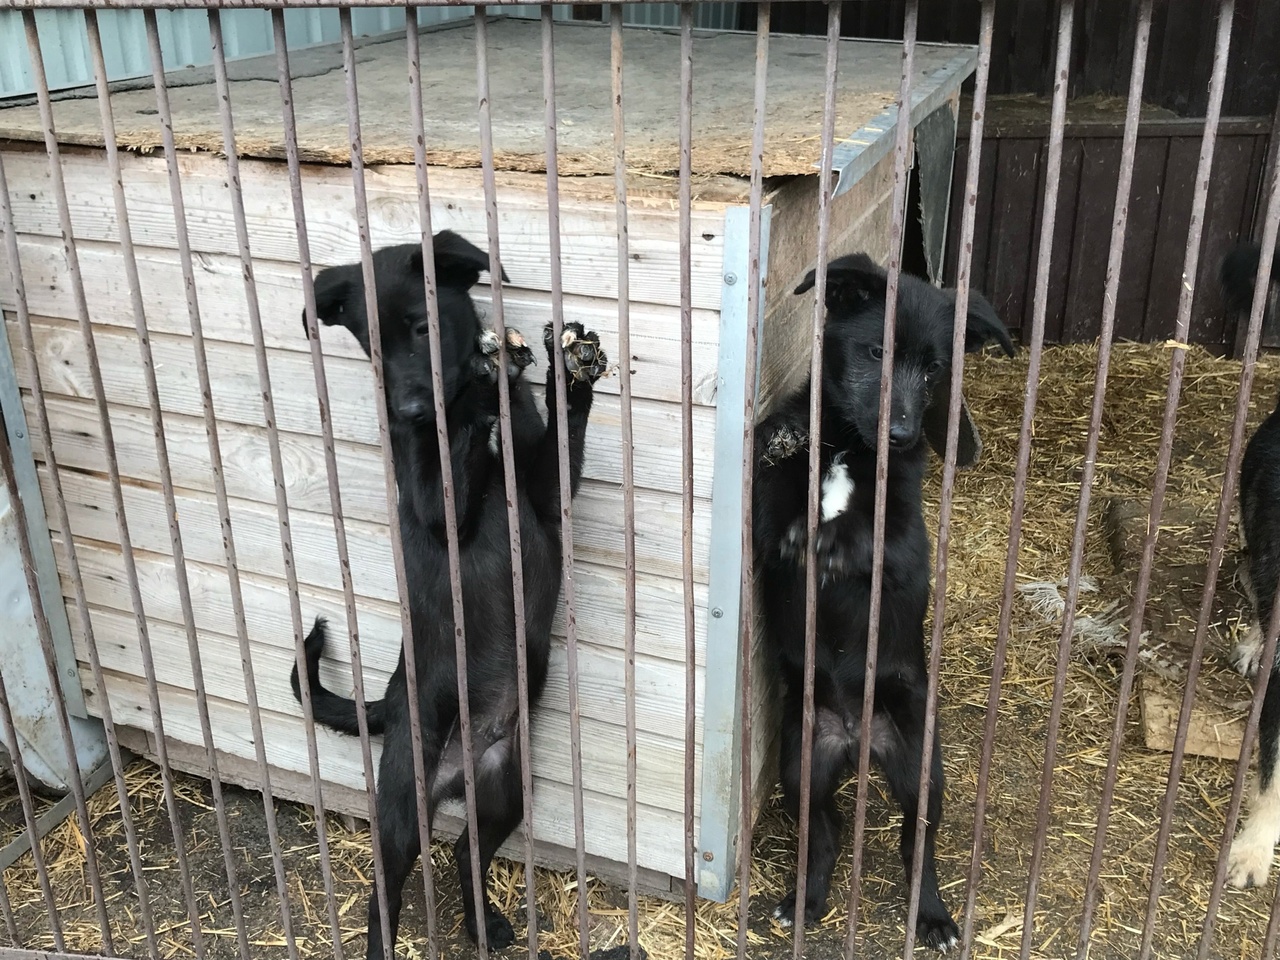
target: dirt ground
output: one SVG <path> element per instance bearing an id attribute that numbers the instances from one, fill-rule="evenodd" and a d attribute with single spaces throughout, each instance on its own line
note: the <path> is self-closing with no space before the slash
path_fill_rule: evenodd
<path id="1" fill-rule="evenodd" d="M 1066 669 L 1045 849 L 1029 955 L 1047 960 L 1076 956 L 1084 881 L 1092 849 L 1117 697 L 1132 571 L 1117 570 L 1103 520 L 1112 499 L 1149 500 L 1170 356 L 1166 346 L 1121 346 L 1114 359 L 1085 554 L 1085 572 L 1098 588 L 1082 595 L 1080 613 L 1098 630 L 1077 635 Z M 944 898 L 958 915 L 967 893 L 976 783 L 996 636 L 1026 364 L 1024 353 L 1016 359 L 977 358 L 968 372 L 966 394 L 985 442 L 983 460 L 957 480 L 942 664 L 941 722 L 949 786 L 938 857 Z M 1052 610 L 1021 589 L 1016 596 L 995 741 L 972 956 L 995 959 L 1018 955 L 1061 626 Z M 1054 584 L 1067 576 L 1096 351 L 1088 346 L 1049 349 L 1043 367 L 1018 571 L 1019 584 Z M 1140 943 L 1170 755 L 1144 746 L 1136 697 L 1128 709 L 1090 950 L 1092 958 L 1131 958 Z M 1221 843 L 1236 763 L 1189 755 L 1178 791 L 1153 944 L 1153 957 L 1195 956 Z M 1191 351 L 1167 496 L 1179 515 L 1211 526 L 1217 504 L 1240 365 Z M 193 955 L 158 769 L 140 761 L 129 770 L 130 794 L 164 958 Z M 227 787 L 226 802 L 251 957 L 288 957 L 260 796 Z M 897 820 L 874 774 L 869 798 L 858 956 L 901 956 L 904 914 L 897 846 Z M 206 782 L 181 775 L 175 781 L 209 958 L 239 956 L 210 788 Z M 281 802 L 278 814 L 298 956 L 334 957 L 312 810 Z M 753 857 L 749 957 L 790 957 L 791 937 L 767 918 L 794 871 L 794 830 L 773 799 L 757 821 Z M 114 787 L 110 784 L 93 797 L 94 831 L 118 953 L 146 956 Z M 98 952 L 102 944 L 85 875 L 82 839 L 73 818 L 43 842 L 67 947 Z M 368 835 L 328 818 L 336 908 L 347 955 L 361 953 L 370 869 Z M 1217 913 L 1211 955 L 1223 958 L 1260 956 L 1274 890 L 1271 884 L 1257 891 L 1226 890 Z M 539 945 L 556 958 L 576 955 L 576 892 L 571 874 L 538 871 Z M 22 945 L 48 949 L 54 939 L 29 855 L 3 875 Z M 658 960 L 684 957 L 683 905 L 641 898 L 640 943 Z M 736 954 L 737 897 L 728 904 L 698 904 L 695 957 L 716 960 Z M 439 914 L 443 957 L 474 955 L 461 930 L 451 852 L 438 843 L 432 854 L 441 895 Z M 1241 598 L 1225 577 L 1205 656 L 1206 684 L 1226 678 L 1225 657 L 1241 624 Z M 808 958 L 843 956 L 850 851 L 838 867 L 830 914 L 808 937 Z M 593 950 L 625 942 L 626 895 L 595 881 L 590 891 Z M 402 929 L 401 957 L 428 957 L 421 877 L 416 873 Z M 495 870 L 498 901 L 523 932 L 524 866 L 504 863 Z M 1260 366 L 1250 426 L 1270 410 L 1280 389 L 1280 358 L 1268 357 Z M 1204 538 L 1169 537 L 1156 568 L 1203 562 Z M 0 782 L 0 848 L 21 829 L 21 814 L 12 782 Z M 927 497 L 936 516 L 939 471 L 934 467 Z M 853 784 L 842 795 L 851 816 Z"/>

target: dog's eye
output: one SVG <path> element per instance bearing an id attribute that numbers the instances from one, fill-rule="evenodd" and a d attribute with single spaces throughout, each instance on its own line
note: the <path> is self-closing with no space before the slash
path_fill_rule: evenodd
<path id="1" fill-rule="evenodd" d="M 429 333 L 429 325 L 427 320 L 421 320 L 413 325 L 412 332 L 415 337 L 426 338 Z"/>
<path id="2" fill-rule="evenodd" d="M 941 360 L 935 360 L 929 364 L 926 370 L 926 376 L 932 377 L 938 374 L 942 369 L 944 365 Z"/>
<path id="3" fill-rule="evenodd" d="M 883 356 L 883 348 L 879 345 L 872 345 L 868 347 L 868 352 L 871 357 L 876 360 L 882 360 Z"/>

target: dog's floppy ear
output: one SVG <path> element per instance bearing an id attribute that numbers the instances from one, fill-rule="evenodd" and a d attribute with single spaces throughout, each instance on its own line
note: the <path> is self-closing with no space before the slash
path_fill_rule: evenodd
<path id="1" fill-rule="evenodd" d="M 965 339 L 965 352 L 976 352 L 991 341 L 997 342 L 1006 356 L 1013 357 L 1014 347 L 1007 329 L 989 302 L 979 292 L 970 290 Z"/>
<path id="2" fill-rule="evenodd" d="M 489 271 L 490 261 L 488 252 L 481 250 L 465 238 L 449 230 L 443 230 L 435 235 L 433 244 L 438 285 L 467 290 L 477 282 L 481 273 Z M 502 282 L 509 282 L 504 269 L 501 273 Z M 421 252 L 417 256 L 419 269 L 421 266 Z"/>
<path id="3" fill-rule="evenodd" d="M 320 322 L 326 325 L 340 325 L 346 327 L 367 350 L 367 322 L 363 308 L 363 283 L 360 263 L 325 268 L 315 275 L 314 288 L 317 316 Z M 302 316 L 305 330 L 306 318 L 304 309 Z"/>
<path id="4" fill-rule="evenodd" d="M 884 298 L 887 287 L 887 274 L 866 252 L 838 257 L 828 264 L 825 302 L 828 310 L 839 310 L 873 298 Z M 803 294 L 814 287 L 816 280 L 816 271 L 811 269 L 794 291 L 795 295 Z"/>
<path id="5" fill-rule="evenodd" d="M 950 394 L 950 377 L 935 386 L 934 401 L 925 412 L 922 419 L 923 431 L 930 445 L 940 458 L 945 456 L 948 422 L 948 409 Z M 966 402 L 962 396 L 958 428 L 957 467 L 964 468 L 972 466 L 979 458 L 982 448 L 981 439 Z"/>

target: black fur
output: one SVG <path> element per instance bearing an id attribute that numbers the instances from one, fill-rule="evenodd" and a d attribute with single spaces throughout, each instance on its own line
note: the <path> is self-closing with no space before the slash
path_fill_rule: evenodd
<path id="1" fill-rule="evenodd" d="M 460 547 L 482 884 L 493 854 L 522 818 L 513 601 L 506 500 L 501 457 L 490 445 L 498 414 L 497 337 L 482 328 L 468 291 L 488 265 L 488 254 L 448 230 L 435 236 L 444 384 Z M 399 496 L 399 518 L 409 595 L 430 808 L 463 794 L 454 629 L 420 246 L 413 244 L 379 250 L 374 256 L 390 430 Z M 561 584 L 560 494 L 553 368 L 547 367 L 548 424 L 544 424 L 521 372 L 534 356 L 518 334 L 508 333 L 508 371 L 523 556 L 530 704 L 536 703 L 546 681 L 552 620 Z M 376 791 L 392 941 L 397 931 L 403 885 L 420 852 L 403 652 L 382 700 L 369 704 L 370 732 L 385 734 Z M 565 324 L 571 490 L 578 491 L 593 384 L 607 364 L 596 337 L 577 324 Z M 361 266 L 357 264 L 327 268 L 316 277 L 317 311 L 322 322 L 346 326 L 368 353 L 369 339 Z M 343 733 L 357 733 L 355 703 L 322 688 L 318 674 L 326 624 L 319 620 L 306 641 L 308 681 L 317 720 Z M 454 845 L 466 927 L 477 938 L 468 835 L 465 831 Z M 485 895 L 485 923 L 490 949 L 511 945 L 515 932 Z M 377 897 L 370 896 L 367 957 L 382 958 L 383 947 Z M 296 697 L 299 692 L 296 668 L 291 678 Z M 550 328 L 545 347 L 552 358 Z"/>
<path id="2" fill-rule="evenodd" d="M 1279 403 L 1250 439 L 1241 463 L 1240 484 L 1240 513 L 1242 534 L 1248 554 L 1248 579 L 1255 610 L 1256 624 L 1264 633 L 1271 622 L 1277 585 L 1280 581 L 1280 407 Z M 1221 276 L 1225 303 L 1234 310 L 1247 311 L 1251 308 L 1261 250 L 1256 244 L 1243 244 L 1227 255 L 1222 265 Z M 1263 792 L 1270 787 L 1274 776 L 1280 737 L 1280 662 L 1270 666 L 1271 676 L 1264 699 L 1259 728 L 1259 786 Z M 1270 293 L 1274 293 L 1280 279 L 1280 261 L 1273 266 Z M 1246 673 L 1253 664 L 1240 664 Z M 1259 650 L 1251 652 L 1254 657 L 1261 655 Z"/>
<path id="3" fill-rule="evenodd" d="M 815 694 L 816 714 L 805 922 L 815 922 L 824 912 L 843 827 L 836 803 L 836 790 L 857 759 L 869 614 L 876 445 L 886 288 L 886 273 L 863 253 L 838 259 L 829 264 L 823 380 L 821 468 L 824 476 L 841 463 L 854 485 L 845 511 L 820 523 L 816 548 L 819 576 Z M 946 412 L 955 295 L 904 274 L 900 286 L 891 405 L 884 573 L 871 750 L 904 814 L 900 853 L 909 872 L 914 845 L 927 680 L 923 626 L 930 593 L 930 544 L 921 507 L 921 486 L 927 462 L 926 421 Z M 761 577 L 768 639 L 783 686 L 780 768 L 785 799 L 794 816 L 799 804 L 805 584 L 804 569 L 808 463 L 809 387 L 807 383 L 757 427 L 754 491 L 754 555 Z M 959 933 L 939 895 L 933 847 L 942 809 L 943 773 L 939 741 L 934 739 L 918 930 L 921 943 L 945 950 Z M 1010 336 L 986 300 L 974 291 L 970 297 L 965 348 L 975 351 L 993 339 L 1012 356 Z M 793 891 L 774 913 L 787 922 L 797 913 Z M 812 272 L 795 292 L 812 288 Z"/>

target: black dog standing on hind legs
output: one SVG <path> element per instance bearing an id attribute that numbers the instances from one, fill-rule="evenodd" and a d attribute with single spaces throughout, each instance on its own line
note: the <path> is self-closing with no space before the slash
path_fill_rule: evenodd
<path id="1" fill-rule="evenodd" d="M 1276 591 L 1280 578 L 1280 401 L 1249 441 L 1241 463 L 1239 492 L 1241 531 L 1248 553 L 1246 584 L 1255 608 L 1255 623 L 1231 657 L 1241 673 L 1251 677 L 1258 672 L 1265 631 L 1271 622 Z M 1263 885 L 1269 873 L 1277 841 L 1280 837 L 1280 783 L 1275 776 L 1280 744 L 1280 663 L 1272 663 L 1258 730 L 1258 787 L 1245 825 L 1231 844 L 1227 880 L 1235 887 Z M 1223 262 L 1221 277 L 1227 308 L 1246 313 L 1251 308 L 1261 249 L 1255 244 L 1244 244 L 1229 254 Z M 1280 286 L 1280 276 L 1274 266 L 1267 292 L 1269 307 Z M 1274 310 L 1268 309 L 1268 320 L 1274 319 Z"/>
<path id="2" fill-rule="evenodd" d="M 823 914 L 842 837 L 836 790 L 858 757 L 870 607 L 876 453 L 887 276 L 866 254 L 859 254 L 833 260 L 828 268 L 822 392 L 821 511 L 816 548 L 819 573 L 809 852 L 804 922 L 815 923 Z M 900 851 L 909 875 L 915 842 L 927 685 L 923 624 L 930 596 L 930 544 L 921 506 L 921 488 L 928 456 L 922 432 L 938 452 L 945 447 L 955 295 L 903 274 L 899 289 L 890 418 L 883 583 L 871 750 L 904 814 Z M 780 765 L 785 800 L 793 817 L 798 815 L 800 794 L 809 438 L 809 383 L 805 384 L 757 427 L 754 491 L 754 550 L 761 575 L 767 636 L 784 686 Z M 922 944 L 945 952 L 960 934 L 939 894 L 933 847 L 942 809 L 943 772 L 939 737 L 934 738 L 917 934 Z M 1010 336 L 987 301 L 974 291 L 969 302 L 965 349 L 973 351 L 994 340 L 1012 356 Z M 960 425 L 959 464 L 972 464 L 981 448 L 966 407 Z M 777 907 L 774 916 L 790 925 L 798 911 L 793 890 Z M 812 271 L 794 292 L 803 294 L 815 285 Z"/>
<path id="3" fill-rule="evenodd" d="M 475 765 L 480 881 L 485 884 L 491 858 L 522 818 L 516 649 L 507 508 L 502 461 L 495 440 L 498 415 L 498 337 L 482 328 L 468 291 L 489 267 L 488 255 L 458 235 L 445 230 L 435 237 L 443 385 L 453 473 L 464 604 L 469 697 Z M 374 256 L 388 415 L 399 500 L 399 517 L 409 595 L 429 808 L 464 794 L 453 614 L 421 248 L 412 244 L 380 249 Z M 551 624 L 561 588 L 560 480 L 554 366 L 546 374 L 548 421 L 544 424 L 521 373 L 535 358 L 519 334 L 508 329 L 509 382 L 523 562 L 530 705 L 537 703 L 547 676 Z M 367 704 L 370 734 L 385 734 L 376 789 L 391 938 L 395 944 L 404 884 L 421 851 L 403 650 L 383 699 Z M 596 382 L 608 364 L 596 335 L 568 322 L 563 333 L 571 491 L 577 494 L 583 466 L 585 433 Z M 325 268 L 315 279 L 317 313 L 323 324 L 345 326 L 369 354 L 369 338 L 361 264 Z M 309 685 L 315 720 L 345 734 L 358 734 L 355 703 L 320 686 L 319 665 L 326 637 L 325 623 L 319 620 L 305 642 Z M 478 939 L 468 833 L 464 830 L 454 848 L 468 934 Z M 514 942 L 514 929 L 483 894 L 488 947 L 497 950 Z M 378 899 L 371 891 L 367 955 L 372 960 L 384 957 Z M 545 335 L 548 358 L 554 359 L 550 324 Z M 295 697 L 301 697 L 296 667 L 291 677 Z"/>

